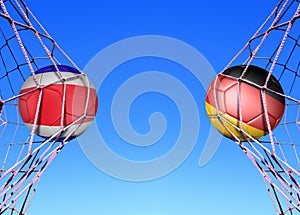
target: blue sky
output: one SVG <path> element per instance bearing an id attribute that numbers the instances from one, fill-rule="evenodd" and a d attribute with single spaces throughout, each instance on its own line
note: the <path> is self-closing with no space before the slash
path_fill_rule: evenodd
<path id="1" fill-rule="evenodd" d="M 199 168 L 198 163 L 208 131 L 209 121 L 205 115 L 204 108 L 205 92 L 203 88 L 195 86 L 192 78 L 188 76 L 183 78 L 186 84 L 190 84 L 192 93 L 196 98 L 199 109 L 201 126 L 198 141 L 192 153 L 182 165 L 170 174 L 155 180 L 143 182 L 132 182 L 120 180 L 107 175 L 94 167 L 84 155 L 76 140 L 69 143 L 49 167 L 43 176 L 28 214 L 37 215 L 43 213 L 43 215 L 88 214 L 123 215 L 185 215 L 208 214 L 212 215 L 227 214 L 234 215 L 273 214 L 274 212 L 263 182 L 259 174 L 243 153 L 233 142 L 224 139 L 212 160 L 206 166 Z M 51 0 L 53 1 L 28 2 L 29 7 L 52 36 L 82 70 L 93 56 L 106 47 L 120 40 L 135 36 L 146 35 L 161 35 L 175 38 L 183 41 L 191 45 L 204 55 L 216 72 L 220 71 L 232 58 L 252 35 L 275 6 L 275 2 L 252 0 L 239 1 L 235 0 L 221 1 L 154 1 L 121 1 L 117 0 L 109 1 L 98 1 L 94 0 L 83 2 L 67 0 Z M 158 110 L 160 105 L 151 101 L 161 101 L 163 110 L 171 121 L 172 129 L 168 129 L 162 147 L 149 151 L 136 152 L 144 158 L 151 158 L 164 152 L 165 147 L 170 147 L 178 132 L 178 117 L 173 104 L 165 98 L 159 98 L 148 95 L 148 100 L 138 100 L 133 107 L 137 112 L 131 116 L 136 129 L 141 132 L 147 131 L 146 123 L 139 120 L 144 118 L 141 107 L 149 105 L 149 112 Z M 151 69 L 166 69 L 171 74 L 182 71 L 179 67 L 152 59 L 148 62 L 144 61 L 130 62 L 119 68 L 119 72 L 136 73 L 140 71 Z M 124 156 L 137 158 L 128 147 L 123 146 L 123 142 L 116 141 L 110 146 Z M 108 85 L 101 92 L 100 102 L 110 95 L 113 88 Z M 115 70 L 113 83 L 120 83 L 122 79 Z M 109 137 L 115 134 L 107 129 L 108 133 L 104 134 Z"/>

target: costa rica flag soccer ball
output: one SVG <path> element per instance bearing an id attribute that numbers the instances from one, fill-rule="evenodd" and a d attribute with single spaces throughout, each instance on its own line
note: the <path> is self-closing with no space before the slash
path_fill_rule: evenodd
<path id="1" fill-rule="evenodd" d="M 225 136 L 234 140 L 245 141 L 251 139 L 246 133 L 253 138 L 257 139 L 269 133 L 269 125 L 271 130 L 275 129 L 284 114 L 285 104 L 284 92 L 278 80 L 271 74 L 266 85 L 266 89 L 263 88 L 269 75 L 269 72 L 259 67 L 250 64 L 244 74 L 243 72 L 247 67 L 243 65 L 241 66 L 235 66 L 227 69 L 213 80 L 207 92 L 205 105 L 207 114 L 212 124 Z"/>
<path id="2" fill-rule="evenodd" d="M 94 119 L 97 111 L 98 101 L 95 88 L 91 82 L 86 76 L 81 74 L 78 70 L 69 66 L 61 65 L 57 65 L 58 72 L 54 65 L 52 65 L 40 69 L 35 72 L 36 81 L 32 75 L 27 78 L 20 91 L 20 95 L 18 102 L 18 106 L 21 117 L 27 127 L 31 130 L 36 120 L 36 128 L 35 133 L 40 136 L 47 138 L 55 135 L 53 139 L 62 141 L 67 137 L 71 139 L 82 134 L 87 129 Z"/>

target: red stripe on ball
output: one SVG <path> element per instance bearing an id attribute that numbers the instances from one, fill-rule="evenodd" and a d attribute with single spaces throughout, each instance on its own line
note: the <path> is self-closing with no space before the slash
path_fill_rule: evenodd
<path id="1" fill-rule="evenodd" d="M 88 96 L 88 91 L 90 90 L 86 114 L 88 116 L 90 116 L 83 121 L 81 120 L 76 123 L 88 122 L 93 121 L 93 117 L 95 117 L 97 110 L 98 103 L 96 91 L 95 89 L 89 88 L 82 86 L 67 84 L 66 87 L 65 108 L 64 110 L 65 112 L 62 126 L 66 126 L 69 125 L 75 121 L 80 117 L 83 116 Z M 40 106 L 39 115 L 37 123 L 38 125 L 53 126 L 61 126 L 61 121 L 63 101 L 64 84 L 53 84 L 42 89 L 42 98 Z M 33 124 L 37 108 L 40 90 L 36 90 L 20 97 L 18 105 L 23 121 L 27 123 Z M 31 88 L 23 89 L 19 92 L 22 94 L 30 91 L 36 89 L 35 87 Z"/>

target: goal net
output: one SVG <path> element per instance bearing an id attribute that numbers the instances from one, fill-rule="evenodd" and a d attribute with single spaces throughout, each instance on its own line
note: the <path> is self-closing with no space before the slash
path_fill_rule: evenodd
<path id="1" fill-rule="evenodd" d="M 37 86 L 33 91 L 39 91 L 41 98 L 43 90 L 39 86 L 39 81 L 36 77 L 35 71 L 46 66 L 52 65 L 57 72 L 57 77 L 62 78 L 59 73 L 58 65 L 69 65 L 80 71 L 68 56 L 63 51 L 51 37 L 28 8 L 22 0 L 0 0 L 0 214 L 20 215 L 26 214 L 41 176 L 47 167 L 60 151 L 68 143 L 68 138 L 58 141 L 54 138 L 58 133 L 48 138 L 41 138 L 35 134 L 37 118 L 36 114 L 34 124 L 31 131 L 26 127 L 20 116 L 18 105 L 18 101 L 20 97 L 20 90 L 25 80 L 31 75 L 35 81 Z M 40 107 L 41 99 L 39 99 L 37 107 Z M 65 130 L 62 126 L 61 131 Z"/>
<path id="2" fill-rule="evenodd" d="M 299 214 L 300 210 L 299 172 L 300 122 L 300 73 L 299 69 L 300 65 L 299 60 L 300 55 L 299 32 L 300 28 L 299 17 L 299 0 L 281 0 L 265 21 L 253 36 L 225 68 L 224 71 L 228 68 L 235 65 L 244 65 L 244 75 L 250 65 L 258 66 L 270 72 L 266 82 L 273 75 L 278 79 L 283 88 L 284 94 L 279 95 L 285 97 L 285 112 L 278 126 L 273 131 L 270 127 L 270 120 L 267 113 L 268 109 L 264 95 L 266 91 L 272 91 L 266 84 L 260 87 L 268 134 L 267 136 L 259 139 L 252 138 L 242 127 L 238 128 L 243 135 L 248 137 L 247 141 L 242 141 L 236 138 L 236 142 L 257 168 L 265 181 L 267 189 L 277 213 L 281 215 L 289 214 Z M 242 111 L 243 107 L 239 105 L 239 109 Z M 220 75 L 226 76 L 223 72 Z"/>

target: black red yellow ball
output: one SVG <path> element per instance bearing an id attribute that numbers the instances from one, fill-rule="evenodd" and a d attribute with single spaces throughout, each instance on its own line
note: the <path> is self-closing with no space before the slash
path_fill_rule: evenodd
<path id="1" fill-rule="evenodd" d="M 277 126 L 283 116 L 285 105 L 284 92 L 278 80 L 271 74 L 267 84 L 265 85 L 269 72 L 259 67 L 252 65 L 247 66 L 241 65 L 229 68 L 218 75 L 212 82 L 207 92 L 205 104 L 207 114 L 212 124 L 225 136 L 234 140 L 244 141 L 252 139 L 250 137 L 257 139 L 269 133 L 268 122 L 272 131 Z M 267 119 L 265 109 L 267 111 L 268 121 Z M 266 89 L 262 87 L 266 85 Z"/>

